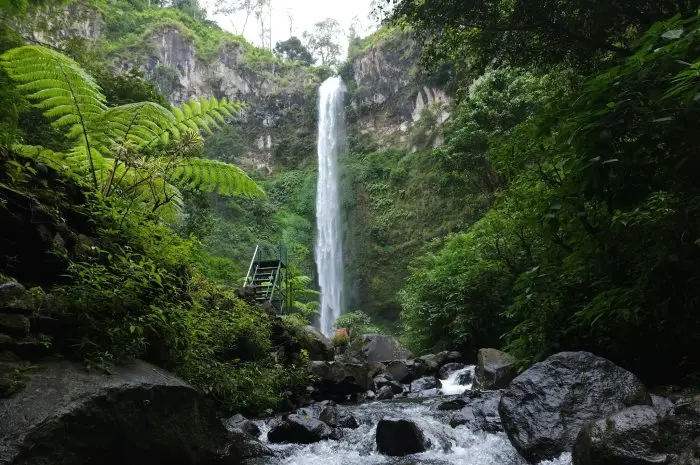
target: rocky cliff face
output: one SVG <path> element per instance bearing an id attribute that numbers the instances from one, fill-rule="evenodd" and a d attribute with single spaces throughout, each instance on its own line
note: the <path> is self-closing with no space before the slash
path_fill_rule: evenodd
<path id="1" fill-rule="evenodd" d="M 285 158 L 275 156 L 285 150 L 291 132 L 304 137 L 314 134 L 315 126 L 316 89 L 322 79 L 311 68 L 283 61 L 264 53 L 250 53 L 255 48 L 238 38 L 219 32 L 222 39 L 215 53 L 203 58 L 197 44 L 196 34 L 176 22 L 164 22 L 149 28 L 139 39 L 137 44 L 119 48 L 110 43 L 107 48 L 114 73 L 138 69 L 174 104 L 195 97 L 205 96 L 226 97 L 245 102 L 247 109 L 236 124 L 242 125 L 248 152 L 235 158 L 235 162 L 250 168 L 269 172 Z M 44 44 L 61 49 L 68 47 L 77 40 L 83 40 L 87 47 L 106 42 L 109 34 L 106 15 L 90 3 L 78 0 L 67 7 L 52 7 L 36 12 L 21 24 L 16 25 L 29 42 Z M 313 146 L 313 141 L 307 142 L 306 146 Z"/>
<path id="2" fill-rule="evenodd" d="M 394 30 L 389 33 L 377 33 L 378 39 L 364 46 L 350 61 L 350 72 L 345 71 L 345 77 L 349 82 L 349 121 L 355 124 L 354 130 L 370 138 L 373 143 L 380 148 L 396 147 L 415 150 L 439 145 L 441 141 L 436 131 L 449 117 L 448 108 L 452 100 L 443 89 L 435 85 L 419 70 L 420 49 L 409 33 Z"/>
<path id="3" fill-rule="evenodd" d="M 217 31 L 218 48 L 202 53 L 200 33 L 177 21 L 148 19 L 146 28 L 135 26 L 139 39 L 122 43 L 123 34 L 115 34 L 115 22 L 122 21 L 125 11 L 113 6 L 101 10 L 88 0 L 76 0 L 68 6 L 50 7 L 36 12 L 17 27 L 30 42 L 65 48 L 82 39 L 88 46 L 105 43 L 115 73 L 139 68 L 174 104 L 198 96 L 226 97 L 241 100 L 247 104 L 247 110 L 237 124 L 242 125 L 247 153 L 235 157 L 235 162 L 249 168 L 270 172 L 277 166 L 293 165 L 315 156 L 316 89 L 325 76 L 317 69 L 283 61 L 264 53 L 236 37 Z M 397 147 L 416 150 L 440 144 L 437 128 L 449 117 L 447 108 L 451 100 L 442 89 L 431 84 L 419 71 L 420 50 L 409 34 L 398 31 L 382 31 L 365 40 L 365 45 L 351 57 L 341 72 L 348 85 L 348 118 L 351 134 L 359 134 L 378 148 Z M 198 27 L 214 28 L 201 22 Z"/>

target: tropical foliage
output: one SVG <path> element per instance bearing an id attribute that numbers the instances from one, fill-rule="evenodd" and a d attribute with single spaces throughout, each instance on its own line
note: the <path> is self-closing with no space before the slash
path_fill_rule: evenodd
<path id="1" fill-rule="evenodd" d="M 586 349 L 610 358 L 654 380 L 686 376 L 700 369 L 700 362 L 692 348 L 697 345 L 698 308 L 697 271 L 699 226 L 695 150 L 699 84 L 696 68 L 700 55 L 698 39 L 699 19 L 695 16 L 658 22 L 630 47 L 632 54 L 589 78 L 572 93 L 566 80 L 558 79 L 532 115 L 507 131 L 459 130 L 486 120 L 455 117 L 453 137 L 470 142 L 468 146 L 448 139 L 441 152 L 451 159 L 472 163 L 451 172 L 483 177 L 485 173 L 499 180 L 493 207 L 468 230 L 449 239 L 436 253 L 426 255 L 413 269 L 401 296 L 403 321 L 407 337 L 420 351 L 457 344 L 468 352 L 484 345 L 503 345 L 527 365 L 561 349 Z M 532 89 L 520 88 L 508 100 L 532 98 Z M 487 108 L 500 108 L 494 101 Z"/>
<path id="2" fill-rule="evenodd" d="M 47 353 L 84 361 L 88 367 L 109 370 L 110 366 L 138 356 L 178 373 L 228 411 L 255 414 L 267 408 L 291 409 L 305 393 L 308 376 L 304 354 L 297 349 L 295 328 L 240 300 L 231 287 L 241 275 L 231 255 L 215 256 L 213 242 L 204 240 L 215 231 L 220 217 L 212 213 L 211 203 L 230 211 L 243 204 L 256 205 L 271 203 L 257 183 L 239 167 L 223 162 L 234 160 L 246 147 L 222 144 L 223 156 L 200 158 L 208 139 L 219 130 L 232 131 L 243 105 L 226 99 L 197 98 L 173 107 L 139 71 L 112 76 L 104 48 L 69 37 L 64 54 L 53 48 L 26 46 L 9 22 L 0 26 L 0 103 L 11 111 L 0 117 L 0 218 L 11 219 L 11 230 L 3 229 L 2 278 L 42 285 L 35 289 L 37 312 L 61 324 L 39 338 Z M 308 306 L 306 316 L 313 312 L 313 296 L 300 272 L 298 287 L 299 306 Z M 155 13 L 144 1 L 131 11 L 123 19 Z M 119 1 L 107 2 L 106 19 L 111 29 Z M 18 2 L 8 15 L 34 8 L 39 1 Z M 307 225 L 283 215 L 278 221 L 294 222 L 303 235 Z M 35 232 L 37 212 L 42 212 L 41 223 Z M 163 10 L 164 17 L 174 13 L 168 9 Z M 309 324 L 302 315 L 299 324 Z"/>
<path id="3" fill-rule="evenodd" d="M 15 146 L 20 152 L 58 168 L 66 168 L 75 174 L 88 176 L 94 187 L 107 197 L 115 193 L 147 204 L 155 211 L 167 204 L 180 205 L 182 200 L 177 185 L 187 185 L 222 195 L 259 195 L 263 192 L 243 171 L 232 165 L 196 157 L 203 147 L 199 130 L 210 131 L 225 123 L 240 106 L 226 100 L 207 99 L 193 100 L 178 107 L 166 108 L 154 102 L 141 102 L 109 107 L 96 82 L 73 60 L 53 50 L 38 46 L 25 46 L 10 50 L 2 56 L 2 66 L 34 105 L 41 109 L 54 128 L 65 132 L 71 147 L 65 154 L 37 147 Z"/>

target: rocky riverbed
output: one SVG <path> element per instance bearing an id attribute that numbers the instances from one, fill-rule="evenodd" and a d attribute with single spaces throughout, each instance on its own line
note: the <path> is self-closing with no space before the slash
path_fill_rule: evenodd
<path id="1" fill-rule="evenodd" d="M 490 348 L 480 351 L 476 367 L 463 364 L 458 353 L 446 352 L 422 357 L 378 362 L 359 359 L 313 362 L 318 377 L 308 392 L 318 399 L 292 412 L 251 421 L 239 415 L 223 419 L 202 396 L 185 383 L 164 370 L 140 361 L 114 370 L 113 374 L 88 373 L 81 366 L 62 361 L 45 364 L 29 379 L 24 390 L 0 402 L 0 465 L 86 464 L 201 465 L 361 465 L 384 464 L 407 465 L 526 465 L 616 465 L 641 464 L 700 465 L 700 396 L 695 390 L 668 387 L 652 395 L 635 375 L 605 359 L 586 352 L 565 352 L 556 354 L 516 376 L 511 357 Z"/>

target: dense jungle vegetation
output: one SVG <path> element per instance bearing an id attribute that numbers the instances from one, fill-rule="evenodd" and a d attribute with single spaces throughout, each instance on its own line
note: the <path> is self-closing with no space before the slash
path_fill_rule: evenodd
<path id="1" fill-rule="evenodd" d="M 166 73 L 157 73 L 148 81 L 137 69 L 120 74 L 113 64 L 126 54 L 135 53 L 146 30 L 172 26 L 193 35 L 202 61 L 226 42 L 245 47 L 249 65 L 263 72 L 270 64 L 296 67 L 195 16 L 187 8 L 158 6 L 146 1 L 80 2 L 97 9 L 105 20 L 106 40 L 97 42 L 70 36 L 61 49 L 30 43 L 19 33 L 23 23 L 37 25 L 39 1 L 0 3 L 0 69 L 2 116 L 0 123 L 0 212 L 3 231 L 0 264 L 1 281 L 16 280 L 31 288 L 32 302 L 43 319 L 53 323 L 19 341 L 5 336 L 1 344 L 34 350 L 27 357 L 51 355 L 84 361 L 90 367 L 109 371 L 111 365 L 137 356 L 177 372 L 228 411 L 256 414 L 268 408 L 291 408 L 302 394 L 308 381 L 305 342 L 301 329 L 313 314 L 315 296 L 308 277 L 309 216 L 314 206 L 306 193 L 314 183 L 306 171 L 291 171 L 277 179 L 257 183 L 232 162 L 241 151 L 241 103 L 227 98 L 195 98 L 173 106 L 164 94 L 174 91 Z M 295 312 L 280 319 L 236 296 L 255 243 L 272 244 L 284 240 L 299 258 L 290 283 L 295 286 Z M 2 385 L 3 392 L 21 387 L 23 374 L 17 373 L 15 384 Z M 45 28 L 65 27 L 58 17 Z"/>
<path id="2" fill-rule="evenodd" d="M 389 22 L 410 30 L 423 46 L 423 67 L 451 78 L 458 100 L 444 132 L 445 143 L 437 149 L 406 152 L 361 150 L 351 155 L 356 181 L 365 185 L 374 243 L 388 255 L 412 255 L 409 275 L 399 296 L 401 328 L 406 342 L 418 352 L 457 347 L 469 353 L 483 346 L 505 347 L 526 366 L 560 350 L 585 349 L 609 358 L 653 380 L 698 376 L 699 271 L 698 118 L 700 87 L 700 26 L 697 1 L 665 2 L 498 2 L 401 0 L 383 8 Z"/>
<path id="3" fill-rule="evenodd" d="M 279 43 L 276 52 L 254 46 L 207 20 L 195 0 L 165 6 L 146 0 L 64 0 L 65 5 L 90 5 L 105 19 L 100 40 L 70 37 L 57 48 L 28 39 L 27 26 L 61 30 L 60 18 L 42 23 L 36 8 L 59 3 L 37 0 L 0 0 L 0 216 L 4 236 L 0 246 L 0 277 L 31 287 L 32 303 L 50 324 L 30 341 L 41 353 L 74 359 L 103 370 L 127 358 L 142 357 L 174 371 L 231 411 L 251 413 L 293 406 L 309 381 L 302 328 L 313 319 L 317 296 L 314 290 L 315 110 L 318 83 L 336 71 L 348 84 L 348 152 L 341 161 L 347 283 L 351 311 L 336 324 L 357 333 L 393 332 L 417 354 L 455 348 L 471 356 L 482 346 L 505 348 L 525 367 L 560 350 L 589 350 L 617 362 L 650 381 L 696 380 L 700 373 L 700 214 L 698 111 L 700 107 L 700 20 L 697 1 L 516 1 L 406 0 L 380 3 L 376 11 L 386 24 L 369 38 L 351 37 L 348 60 L 335 69 L 317 65 L 297 39 Z M 248 151 L 262 140 L 259 124 L 241 117 L 250 108 L 233 98 L 184 98 L 178 69 L 162 65 L 145 77 L 150 35 L 173 28 L 194 42 L 198 64 L 212 63 L 222 48 L 242 55 L 239 65 L 246 76 L 274 83 L 277 90 L 251 106 L 262 114 L 275 113 L 270 163 L 259 169 L 242 170 Z M 372 99 L 372 90 L 356 82 L 355 58 L 367 55 L 390 56 L 399 61 L 423 55 L 408 77 L 405 100 L 427 85 L 444 89 L 453 100 L 445 123 L 438 107 L 427 107 L 402 137 L 378 141 L 359 128 L 362 117 L 392 110 Z M 294 313 L 277 318 L 239 298 L 234 290 L 244 277 L 255 243 L 271 246 L 285 242 L 293 259 Z"/>

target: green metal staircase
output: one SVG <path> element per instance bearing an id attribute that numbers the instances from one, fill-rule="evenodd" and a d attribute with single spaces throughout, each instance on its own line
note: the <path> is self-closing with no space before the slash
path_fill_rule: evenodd
<path id="1" fill-rule="evenodd" d="M 244 286 L 253 289 L 256 302 L 262 305 L 268 303 L 280 312 L 284 311 L 287 302 L 286 290 L 288 282 L 287 271 L 287 248 L 283 245 L 278 245 L 276 252 L 271 252 L 258 245 L 255 250 L 247 275 L 244 282 Z"/>

